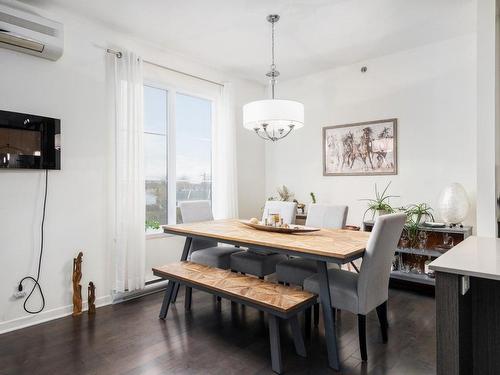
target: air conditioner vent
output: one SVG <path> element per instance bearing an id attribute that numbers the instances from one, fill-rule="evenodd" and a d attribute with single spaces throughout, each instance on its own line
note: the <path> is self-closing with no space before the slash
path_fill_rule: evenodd
<path id="1" fill-rule="evenodd" d="M 25 53 L 52 60 L 56 60 L 61 57 L 63 50 L 63 24 L 41 17 L 37 15 L 16 9 L 0 4 L 0 47 L 6 48 Z"/>
<path id="2" fill-rule="evenodd" d="M 14 16 L 10 14 L 6 13 L 0 11 L 0 22 L 5 22 L 9 24 L 28 29 L 47 35 L 52 36 L 57 36 L 57 30 L 49 26 L 34 22 Z"/>
<path id="3" fill-rule="evenodd" d="M 0 33 L 0 44 L 4 43 L 11 46 L 15 46 L 23 48 L 40 53 L 42 53 L 44 49 L 44 45 L 36 41 L 31 40 L 18 35 L 13 34 L 2 30 Z"/>

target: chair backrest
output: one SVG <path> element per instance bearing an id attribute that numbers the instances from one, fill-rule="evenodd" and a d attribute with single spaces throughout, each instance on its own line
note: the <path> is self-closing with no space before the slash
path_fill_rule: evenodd
<path id="1" fill-rule="evenodd" d="M 262 221 L 265 221 L 269 214 L 279 214 L 283 218 L 283 222 L 287 224 L 294 224 L 297 211 L 297 203 L 293 202 L 279 201 L 266 201 L 262 217 Z"/>
<path id="2" fill-rule="evenodd" d="M 200 200 L 196 201 L 183 201 L 179 202 L 179 206 L 183 223 L 189 223 L 213 220 L 213 216 L 210 201 L 204 200 Z"/>
<path id="3" fill-rule="evenodd" d="M 376 220 L 367 244 L 366 250 L 364 254 L 357 285 L 359 302 L 359 314 L 366 314 L 388 299 L 388 287 L 391 269 L 392 260 L 406 220 L 406 214 L 402 213 L 397 213 L 380 216 Z"/>
<path id="4" fill-rule="evenodd" d="M 321 228 L 328 228 L 337 229 L 345 227 L 348 211 L 348 206 L 340 205 L 311 204 L 308 209 L 307 217 L 306 222 L 306 226 Z"/>
<path id="5" fill-rule="evenodd" d="M 182 223 L 189 223 L 213 220 L 213 216 L 210 201 L 202 200 L 197 201 L 183 201 L 179 202 L 179 208 L 181 213 Z M 191 251 L 213 247 L 218 245 L 217 241 L 197 239 L 193 239 L 191 246 Z"/>

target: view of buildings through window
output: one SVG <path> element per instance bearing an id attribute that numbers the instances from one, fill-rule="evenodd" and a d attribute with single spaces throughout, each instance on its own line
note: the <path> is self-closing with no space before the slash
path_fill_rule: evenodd
<path id="1" fill-rule="evenodd" d="M 179 93 L 175 93 L 175 116 L 169 116 L 168 109 L 169 94 L 167 90 L 144 86 L 144 134 L 146 205 L 146 230 L 151 231 L 158 230 L 160 225 L 168 223 L 169 204 L 174 204 L 178 223 L 179 218 L 177 202 L 187 200 L 211 200 L 212 193 L 211 164 L 212 102 L 206 99 Z M 172 171 L 168 171 L 168 138 L 168 120 L 175 122 L 175 160 L 171 161 L 175 164 L 175 177 Z M 176 199 L 168 196 L 169 179 L 175 180 Z"/>

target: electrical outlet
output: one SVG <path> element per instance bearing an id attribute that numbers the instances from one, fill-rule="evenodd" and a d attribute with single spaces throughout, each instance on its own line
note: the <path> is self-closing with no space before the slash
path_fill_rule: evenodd
<path id="1" fill-rule="evenodd" d="M 20 299 L 26 297 L 26 292 L 24 291 L 16 291 L 13 295 L 14 298 L 16 299 Z"/>
<path id="2" fill-rule="evenodd" d="M 470 280 L 469 276 L 462 276 L 461 281 L 461 294 L 464 295 L 467 293 L 470 287 Z"/>

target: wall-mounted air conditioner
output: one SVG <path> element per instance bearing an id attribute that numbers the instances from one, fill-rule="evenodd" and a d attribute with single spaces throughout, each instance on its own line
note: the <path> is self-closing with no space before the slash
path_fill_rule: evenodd
<path id="1" fill-rule="evenodd" d="M 63 25 L 59 23 L 39 16 L 31 13 L 16 9 L 0 4 L 0 47 L 15 50 L 51 60 L 57 60 L 62 56 L 63 50 Z"/>

